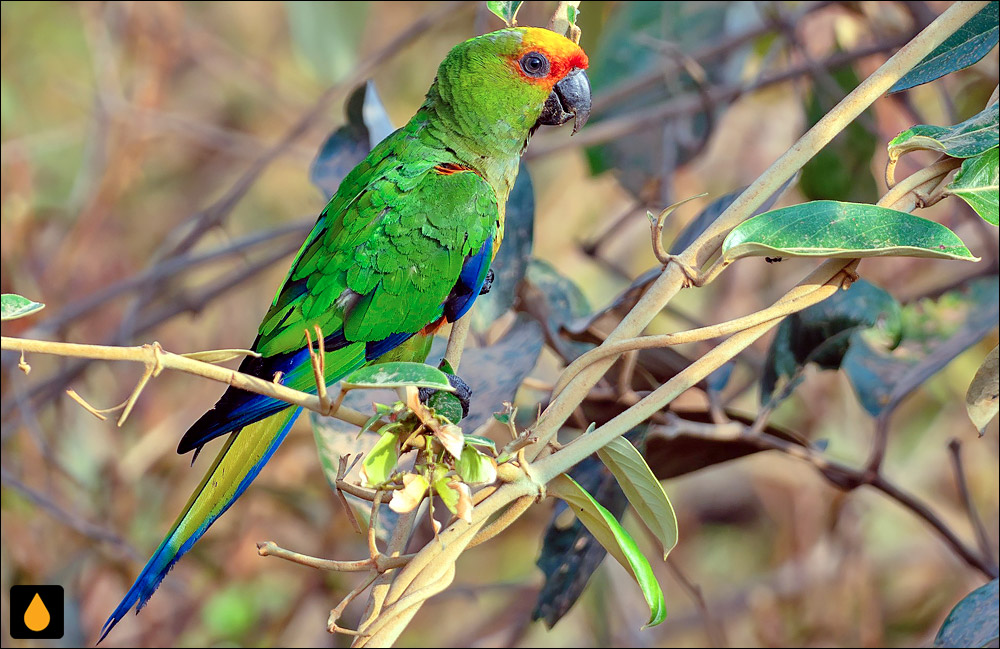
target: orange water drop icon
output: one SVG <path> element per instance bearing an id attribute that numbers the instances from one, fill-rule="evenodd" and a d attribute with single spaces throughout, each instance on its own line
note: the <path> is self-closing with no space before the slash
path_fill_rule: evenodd
<path id="1" fill-rule="evenodd" d="M 49 625 L 51 618 L 49 611 L 45 606 L 38 593 L 36 593 L 26 610 L 24 616 L 24 621 L 27 628 L 34 632 L 39 632 L 45 629 Z"/>

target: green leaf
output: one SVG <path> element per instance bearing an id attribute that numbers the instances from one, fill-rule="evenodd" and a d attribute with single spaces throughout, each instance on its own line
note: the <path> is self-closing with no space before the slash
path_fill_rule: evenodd
<path id="1" fill-rule="evenodd" d="M 540 590 L 532 616 L 533 620 L 543 620 L 550 630 L 575 605 L 595 572 L 608 553 L 578 518 L 564 516 L 569 506 L 561 500 L 553 510 L 536 564 L 544 575 L 544 583 Z M 595 455 L 590 455 L 574 466 L 568 474 L 618 520 L 622 519 L 628 506 L 628 500 L 614 476 Z M 633 430 L 625 434 L 635 438 L 641 437 L 642 432 Z"/>
<path id="2" fill-rule="evenodd" d="M 782 321 L 770 346 L 760 380 L 760 403 L 773 406 L 789 396 L 800 381 L 804 367 L 813 362 L 822 369 L 838 369 L 851 343 L 853 333 L 877 327 L 890 348 L 898 344 L 902 334 L 901 306 L 893 296 L 883 289 L 863 279 L 858 279 L 847 291 L 839 291 L 821 302 L 792 315 Z"/>
<path id="3" fill-rule="evenodd" d="M 0 320 L 4 321 L 18 319 L 32 314 L 42 309 L 45 305 L 28 299 L 16 294 L 3 294 L 0 297 Z"/>
<path id="4" fill-rule="evenodd" d="M 914 150 L 929 150 L 945 154 L 955 158 L 967 158 L 979 155 L 1000 145 L 1000 131 L 997 126 L 1000 122 L 1000 104 L 995 102 L 978 114 L 959 124 L 948 127 L 929 125 L 916 125 L 902 132 L 888 143 L 889 160 L 894 161 L 904 154 Z"/>
<path id="5" fill-rule="evenodd" d="M 946 292 L 935 300 L 927 299 L 904 305 L 900 313 L 902 324 L 899 343 L 886 346 L 881 336 L 873 337 L 870 330 L 852 334 L 849 348 L 841 364 L 862 406 L 874 417 L 893 410 L 911 393 L 963 351 L 996 329 L 998 316 L 998 281 L 996 275 L 964 283 L 960 288 Z"/>
<path id="6" fill-rule="evenodd" d="M 933 647 L 995 647 L 1000 637 L 1000 615 L 998 615 L 998 579 L 994 579 L 988 583 L 973 591 L 959 602 L 947 616 L 933 643 Z"/>
<path id="7" fill-rule="evenodd" d="M 882 256 L 904 256 L 979 261 L 968 250 L 957 235 L 943 225 L 907 213 L 873 205 L 824 201 L 815 201 L 767 212 L 747 220 L 732 230 L 723 242 L 722 257 L 729 262 L 745 256 L 813 256 L 843 258 L 858 258 Z"/>
<path id="8" fill-rule="evenodd" d="M 1000 217 L 998 207 L 1000 196 L 997 189 L 1000 182 L 1000 149 L 994 148 L 975 157 L 966 159 L 952 181 L 947 187 L 948 193 L 962 198 L 986 221 L 997 227 Z"/>
<path id="9" fill-rule="evenodd" d="M 184 353 L 180 355 L 190 359 L 197 360 L 208 363 L 223 363 L 238 358 L 246 356 L 258 357 L 262 356 L 257 352 L 247 349 L 233 348 L 229 349 L 209 350 L 197 352 Z"/>
<path id="10" fill-rule="evenodd" d="M 631 504 L 643 522 L 659 541 L 663 549 L 664 560 L 677 543 L 678 533 L 676 516 L 671 504 L 661 484 L 654 475 L 641 454 L 628 440 L 619 437 L 597 452 L 601 460 L 615 476 Z"/>
<path id="11" fill-rule="evenodd" d="M 998 2 L 989 2 L 986 7 L 974 16 L 891 87 L 889 93 L 897 92 L 935 80 L 949 73 L 970 66 L 984 57 L 998 42 Z"/>
<path id="12" fill-rule="evenodd" d="M 455 465 L 455 470 L 464 482 L 468 484 L 491 483 L 496 480 L 496 465 L 493 459 L 477 450 L 468 444 L 468 438 L 467 443 Z"/>
<path id="13" fill-rule="evenodd" d="M 435 473 L 432 485 L 444 504 L 453 514 L 457 513 L 457 506 L 459 501 L 460 495 L 458 491 L 448 486 L 453 478 L 447 475 L 447 471 L 440 467 Z"/>
<path id="14" fill-rule="evenodd" d="M 430 395 L 426 402 L 426 406 L 434 410 L 435 414 L 445 418 L 452 423 L 457 423 L 461 421 L 463 417 L 463 410 L 461 402 L 456 395 L 447 392 L 437 391 Z"/>
<path id="15" fill-rule="evenodd" d="M 552 480 L 548 486 L 549 492 L 565 501 L 592 534 L 622 566 L 626 568 L 637 582 L 650 609 L 650 619 L 645 626 L 654 626 L 662 622 L 667 616 L 663 594 L 650 565 L 639 549 L 635 541 L 608 510 L 602 506 L 588 493 L 568 475 L 563 474 Z"/>
<path id="16" fill-rule="evenodd" d="M 398 443 L 398 436 L 392 433 L 382 435 L 363 461 L 361 473 L 363 484 L 370 487 L 384 483 L 393 473 L 399 458 Z"/>
<path id="17" fill-rule="evenodd" d="M 985 434 L 985 427 L 998 413 L 1000 404 L 1000 362 L 998 355 L 998 348 L 997 346 L 988 354 L 974 376 L 966 395 L 966 405 L 969 416 L 981 435 Z"/>
<path id="18" fill-rule="evenodd" d="M 698 62 L 705 77 L 696 82 L 656 44 L 668 43 L 679 52 L 693 52 L 762 22 L 755 3 L 727 2 L 624 2 L 607 11 L 594 45 L 588 47 L 590 66 L 587 71 L 596 100 L 589 125 L 598 124 L 605 120 L 628 120 L 636 111 L 646 111 L 684 93 L 698 94 L 700 88 L 741 84 L 740 74 L 752 46 L 751 42 L 736 42 L 724 56 L 703 58 Z M 665 199 L 662 179 L 670 176 L 673 169 L 696 156 L 705 144 L 714 120 L 700 110 L 691 114 L 675 115 L 667 123 L 631 129 L 603 143 L 585 148 L 592 175 L 611 171 L 622 187 L 644 202 Z M 720 102 L 710 109 L 721 115 L 727 102 Z"/>
<path id="19" fill-rule="evenodd" d="M 436 368 L 423 363 L 401 362 L 387 362 L 364 367 L 356 371 L 344 379 L 341 384 L 342 389 L 347 390 L 363 388 L 393 388 L 409 386 L 424 387 L 450 392 L 454 391 L 445 374 Z"/>
<path id="20" fill-rule="evenodd" d="M 465 439 L 466 444 L 476 446 L 488 447 L 495 451 L 496 451 L 496 443 L 491 439 L 482 436 L 466 434 Z"/>
<path id="21" fill-rule="evenodd" d="M 575 25 L 578 19 L 579 10 L 576 6 L 568 5 L 567 8 L 567 19 L 571 25 Z"/>
<path id="22" fill-rule="evenodd" d="M 316 74 L 331 83 L 336 83 L 356 69 L 365 31 L 363 27 L 367 21 L 369 2 L 323 2 L 312 0 L 285 3 L 292 41 L 297 52 L 305 59 Z"/>
<path id="23" fill-rule="evenodd" d="M 517 25 L 516 20 L 516 15 L 522 3 L 523 2 L 493 1 L 491 0 L 486 3 L 488 9 L 494 14 L 504 21 L 509 28 Z"/>

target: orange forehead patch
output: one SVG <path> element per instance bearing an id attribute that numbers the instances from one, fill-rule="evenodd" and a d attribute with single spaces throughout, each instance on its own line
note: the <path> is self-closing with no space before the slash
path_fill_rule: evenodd
<path id="1" fill-rule="evenodd" d="M 586 69 L 589 64 L 588 57 L 580 47 L 567 38 L 548 29 L 529 27 L 524 29 L 521 48 L 515 56 L 515 61 L 530 51 L 536 51 L 544 54 L 550 63 L 550 73 L 545 78 L 531 80 L 548 85 L 556 83 L 574 69 Z"/>

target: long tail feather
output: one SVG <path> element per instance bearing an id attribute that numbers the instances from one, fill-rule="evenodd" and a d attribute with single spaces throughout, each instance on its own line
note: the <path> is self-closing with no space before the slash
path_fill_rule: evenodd
<path id="1" fill-rule="evenodd" d="M 166 536 L 123 599 L 104 625 L 100 643 L 133 606 L 139 611 L 145 604 L 176 561 L 192 547 L 214 521 L 225 512 L 250 484 L 283 440 L 301 409 L 296 407 L 289 407 L 265 419 L 247 426 L 231 434 L 213 464 Z"/>

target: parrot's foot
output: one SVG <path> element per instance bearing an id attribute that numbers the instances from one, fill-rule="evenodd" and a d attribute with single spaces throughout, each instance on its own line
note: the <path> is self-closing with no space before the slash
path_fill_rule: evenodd
<path id="1" fill-rule="evenodd" d="M 445 373 L 455 392 L 446 392 L 429 388 L 419 388 L 419 397 L 422 402 L 440 412 L 443 411 L 455 424 L 459 420 L 468 416 L 470 409 L 470 401 L 472 394 L 472 388 L 456 374 Z M 456 399 L 461 408 L 461 417 L 457 418 L 449 415 L 446 402 L 454 403 Z"/>
<path id="2" fill-rule="evenodd" d="M 484 295 L 490 292 L 495 277 L 494 272 L 492 268 L 490 268 L 487 273 L 485 280 L 482 287 L 481 287 L 479 295 Z"/>

